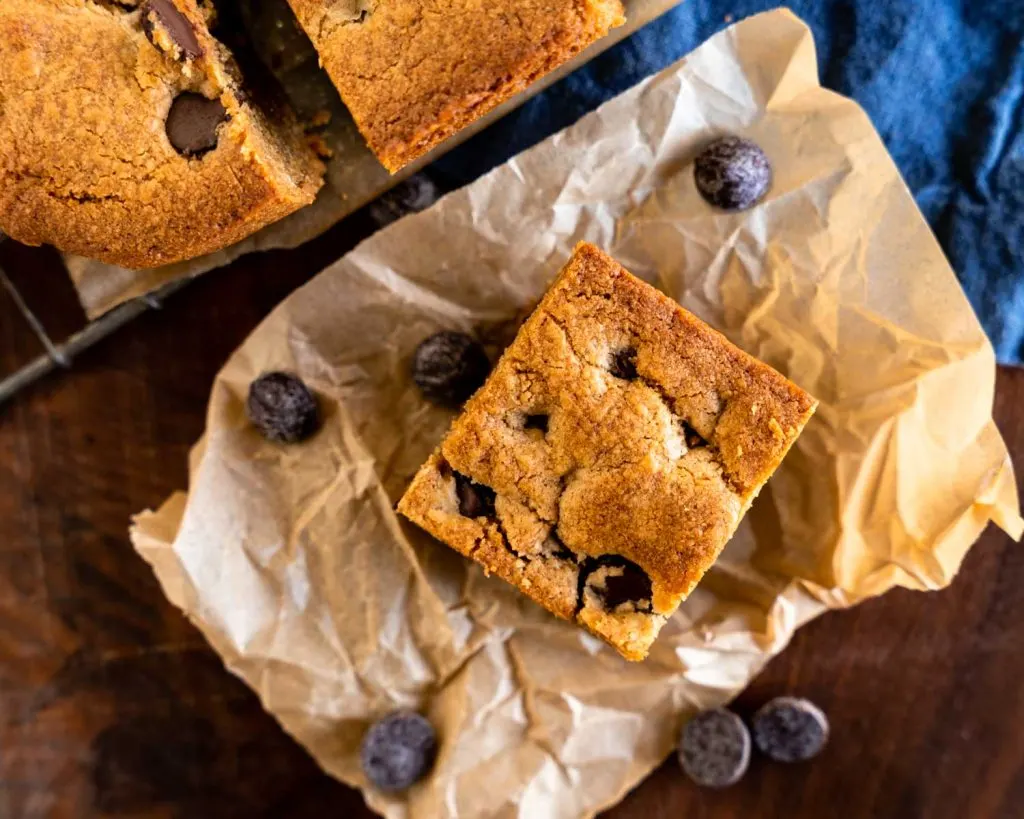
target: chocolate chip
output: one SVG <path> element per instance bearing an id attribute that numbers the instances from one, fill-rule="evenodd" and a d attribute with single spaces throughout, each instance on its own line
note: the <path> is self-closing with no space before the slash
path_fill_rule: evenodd
<path id="1" fill-rule="evenodd" d="M 413 355 L 412 366 L 412 379 L 429 400 L 448 406 L 458 406 L 471 396 L 485 381 L 490 370 L 490 362 L 482 346 L 472 337 L 464 333 L 452 331 L 443 331 L 432 335 L 420 343 Z"/>
<path id="2" fill-rule="evenodd" d="M 482 517 L 491 518 L 495 517 L 495 506 L 496 494 L 494 490 L 489 487 L 473 482 L 470 478 L 458 472 L 454 472 L 455 482 L 460 514 L 469 518 L 477 518 Z"/>
<path id="3" fill-rule="evenodd" d="M 771 183 L 772 175 L 770 162 L 762 150 L 752 141 L 734 136 L 724 136 L 709 143 L 694 160 L 694 177 L 697 188 L 706 201 L 716 207 L 730 211 L 745 210 L 755 205 L 767 191 Z"/>
<path id="4" fill-rule="evenodd" d="M 608 609 L 613 610 L 624 603 L 631 602 L 638 602 L 642 603 L 651 599 L 652 593 L 652 583 L 650 578 L 642 568 L 628 561 L 621 569 L 621 573 L 609 572 L 604 581 L 604 588 L 599 593 Z"/>
<path id="5" fill-rule="evenodd" d="M 251 383 L 246 404 L 246 412 L 251 422 L 269 440 L 282 443 L 294 443 L 304 440 L 314 433 L 319 425 L 319 413 L 315 397 L 302 381 L 293 375 L 282 372 L 271 372 L 261 375 Z"/>
<path id="6" fill-rule="evenodd" d="M 372 219 L 379 227 L 383 227 L 408 214 L 422 211 L 434 203 L 440 197 L 440 191 L 432 180 L 423 173 L 419 173 L 400 183 L 382 195 L 370 205 L 369 212 Z"/>
<path id="7" fill-rule="evenodd" d="M 203 52 L 192 23 L 174 4 L 171 0 L 147 0 L 142 7 L 142 22 L 143 30 L 149 40 L 155 47 L 160 48 L 155 37 L 155 26 L 159 24 L 178 48 L 178 58 L 182 60 L 199 58 Z"/>
<path id="8" fill-rule="evenodd" d="M 701 436 L 695 429 L 686 422 L 682 422 L 683 435 L 687 448 L 691 449 L 708 446 L 708 441 Z"/>
<path id="9" fill-rule="evenodd" d="M 228 117 L 225 109 L 219 100 L 212 100 L 192 92 L 184 92 L 173 100 L 166 122 L 166 133 L 171 144 L 180 154 L 191 157 L 197 157 L 216 147 L 218 140 L 218 128 Z"/>
<path id="10" fill-rule="evenodd" d="M 784 696 L 773 699 L 756 713 L 752 722 L 754 740 L 759 750 L 774 760 L 782 762 L 798 762 L 807 760 L 817 755 L 824 747 L 828 739 L 829 729 L 827 717 L 817 706 L 805 699 Z"/>
<path id="11" fill-rule="evenodd" d="M 597 557 L 586 557 L 581 564 L 577 582 L 577 615 L 586 604 L 586 592 L 588 588 L 597 596 L 605 610 L 614 613 L 620 606 L 631 604 L 635 611 L 650 612 L 652 604 L 652 583 L 649 577 L 641 567 L 621 555 L 610 554 Z"/>
<path id="12" fill-rule="evenodd" d="M 737 715 L 723 708 L 716 708 L 699 713 L 688 722 L 683 730 L 678 749 L 678 758 L 683 771 L 698 785 L 713 788 L 722 788 L 737 783 L 745 772 L 749 764 L 751 745 L 750 733 Z"/>
<path id="13" fill-rule="evenodd" d="M 614 376 L 621 379 L 630 380 L 635 380 L 638 376 L 636 361 L 637 359 L 637 351 L 632 348 L 626 348 L 612 353 L 609 364 L 609 372 Z"/>
<path id="14" fill-rule="evenodd" d="M 549 416 L 545 414 L 531 414 L 526 416 L 524 423 L 524 429 L 534 429 L 539 430 L 545 434 L 547 433 Z"/>
<path id="15" fill-rule="evenodd" d="M 361 767 L 372 784 L 383 791 L 393 792 L 407 789 L 428 773 L 435 760 L 437 749 L 437 735 L 431 723 L 418 713 L 403 711 L 394 713 L 374 723 L 363 737 L 360 752 Z"/>

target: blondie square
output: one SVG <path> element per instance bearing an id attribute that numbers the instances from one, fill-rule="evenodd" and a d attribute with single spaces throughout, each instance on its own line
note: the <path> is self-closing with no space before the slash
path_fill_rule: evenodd
<path id="1" fill-rule="evenodd" d="M 393 173 L 546 74 L 624 21 L 621 0 L 373 0 L 288 0 L 368 144 L 386 168 Z"/>
<path id="2" fill-rule="evenodd" d="M 776 469 L 814 411 L 817 401 L 777 372 L 738 349 L 725 338 L 592 245 L 581 243 L 482 387 L 468 402 L 439 447 L 421 468 L 399 504 L 398 511 L 442 541 L 510 583 L 554 614 L 585 626 L 631 660 L 644 660 L 661 627 L 713 564 L 761 487 Z"/>

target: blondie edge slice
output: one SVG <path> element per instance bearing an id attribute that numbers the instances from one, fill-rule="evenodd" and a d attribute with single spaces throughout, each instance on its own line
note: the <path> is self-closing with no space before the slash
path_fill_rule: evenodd
<path id="1" fill-rule="evenodd" d="M 717 558 L 755 496 L 784 457 L 817 406 L 813 398 L 770 367 L 749 356 L 659 291 L 638 279 L 593 245 L 581 243 L 482 387 L 468 402 L 439 447 L 421 468 L 397 507 L 401 513 L 437 538 L 511 584 L 556 615 L 585 626 L 631 660 L 643 660 L 664 623 Z"/>
<path id="2" fill-rule="evenodd" d="M 393 173 L 569 59 L 625 20 L 620 0 L 446 0 L 343 0 L 328 3 L 321 0 L 288 0 L 368 144 L 385 167 Z"/>

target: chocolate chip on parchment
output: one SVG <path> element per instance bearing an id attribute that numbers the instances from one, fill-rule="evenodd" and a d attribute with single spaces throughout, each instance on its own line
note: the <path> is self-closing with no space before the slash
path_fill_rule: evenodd
<path id="1" fill-rule="evenodd" d="M 383 227 L 408 214 L 421 211 L 431 206 L 440 196 L 440 190 L 430 178 L 421 172 L 408 178 L 383 194 L 369 206 L 369 214 L 378 227 Z"/>
<path id="2" fill-rule="evenodd" d="M 364 736 L 360 751 L 361 764 L 364 772 L 372 784 L 381 790 L 391 792 L 405 790 L 421 779 L 428 773 L 434 762 L 437 751 L 437 735 L 431 723 L 417 712 L 401 711 L 392 714 L 373 724 Z"/>
<path id="3" fill-rule="evenodd" d="M 269 440 L 281 443 L 295 443 L 306 439 L 316 431 L 319 425 L 319 413 L 315 396 L 303 382 L 295 376 L 284 372 L 271 372 L 260 375 L 250 386 L 246 406 L 247 415 L 255 427 Z"/>
<path id="4" fill-rule="evenodd" d="M 495 508 L 496 494 L 494 490 L 484 485 L 473 482 L 470 478 L 458 472 L 454 472 L 455 485 L 459 506 L 459 511 L 462 516 L 470 518 L 488 517 L 492 519 L 495 515 Z"/>
<path id="5" fill-rule="evenodd" d="M 696 158 L 694 164 L 694 175 L 696 187 L 707 202 L 716 207 L 729 211 L 740 211 L 754 206 L 768 190 L 772 177 L 771 165 L 763 150 L 752 141 L 734 136 L 724 136 L 709 143 Z"/>
<path id="6" fill-rule="evenodd" d="M 157 48 L 161 48 L 156 36 L 155 26 L 159 25 L 178 49 L 178 58 L 182 60 L 199 58 L 203 52 L 192 23 L 174 4 L 171 0 L 146 0 L 141 9 L 143 30 L 150 42 Z"/>
<path id="7" fill-rule="evenodd" d="M 827 717 L 818 707 L 806 699 L 783 696 L 771 700 L 754 715 L 752 725 L 754 740 L 759 750 L 774 760 L 782 762 L 798 762 L 810 759 L 818 754 L 824 747 L 828 739 L 829 729 Z"/>
<path id="8" fill-rule="evenodd" d="M 751 749 L 750 733 L 740 717 L 725 708 L 716 708 L 699 713 L 688 722 L 683 730 L 678 749 L 678 758 L 683 771 L 698 785 L 713 788 L 723 788 L 738 782 L 748 768 Z"/>
<path id="9" fill-rule="evenodd" d="M 171 144 L 182 156 L 197 157 L 216 147 L 218 140 L 218 128 L 228 117 L 227 112 L 219 100 L 206 98 L 193 92 L 184 92 L 174 99 L 166 120 L 166 133 Z"/>
<path id="10" fill-rule="evenodd" d="M 430 336 L 418 345 L 414 353 L 411 368 L 413 380 L 429 400 L 447 406 L 458 406 L 471 396 L 485 381 L 490 370 L 490 362 L 482 345 L 469 335 L 454 331 L 441 331 Z"/>

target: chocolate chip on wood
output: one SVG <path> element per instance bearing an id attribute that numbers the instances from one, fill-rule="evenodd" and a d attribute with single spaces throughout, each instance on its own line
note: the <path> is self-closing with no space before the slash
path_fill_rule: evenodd
<path id="1" fill-rule="evenodd" d="M 756 713 L 752 722 L 754 740 L 759 750 L 772 759 L 782 762 L 799 762 L 813 758 L 825 747 L 829 733 L 829 724 L 826 716 L 817 706 L 805 699 L 784 696 L 773 699 Z"/>
<path id="2" fill-rule="evenodd" d="M 749 763 L 751 748 L 750 732 L 737 715 L 724 708 L 718 708 L 699 713 L 686 724 L 683 730 L 678 749 L 678 758 L 683 771 L 698 785 L 713 788 L 723 788 L 738 782 L 746 771 Z"/>

